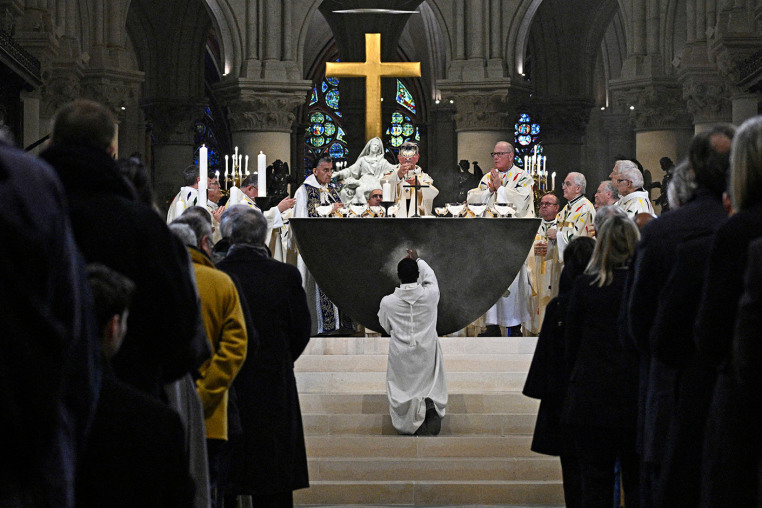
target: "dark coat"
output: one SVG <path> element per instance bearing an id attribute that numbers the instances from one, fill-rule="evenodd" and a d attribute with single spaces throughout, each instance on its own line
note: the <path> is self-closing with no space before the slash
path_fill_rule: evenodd
<path id="1" fill-rule="evenodd" d="M 618 319 L 625 283 L 626 269 L 614 269 L 612 284 L 601 287 L 591 284 L 593 277 L 588 275 L 581 276 L 575 282 L 567 314 L 565 337 L 567 363 L 571 371 L 568 390 L 562 417 L 566 424 L 630 431 L 635 431 L 636 421 L 638 382 L 638 361 L 634 351 L 625 349 L 618 335 Z"/>
<path id="2" fill-rule="evenodd" d="M 527 396 L 541 400 L 537 416 L 531 450 L 548 455 L 558 455 L 569 452 L 564 445 L 569 442 L 565 439 L 565 429 L 561 422 L 561 413 L 563 402 L 568 386 L 568 370 L 565 360 L 564 335 L 566 314 L 570 297 L 568 293 L 551 300 L 548 304 L 532 361 L 522 393 Z"/>
<path id="3" fill-rule="evenodd" d="M 754 238 L 762 237 L 762 203 L 758 203 L 728 218 L 715 236 L 707 268 L 705 285 L 696 325 L 696 345 L 702 357 L 719 366 L 718 376 L 708 414 L 702 462 L 702 506 L 749 506 L 755 502 L 759 478 L 757 468 L 759 429 L 751 409 L 760 394 L 753 393 L 753 399 L 749 399 L 748 393 L 739 388 L 730 360 L 732 338 L 735 327 L 738 306 L 743 289 L 743 279 L 749 245 Z"/>
<path id="4" fill-rule="evenodd" d="M 187 251 L 171 233 L 159 215 L 148 206 L 136 201 L 132 189 L 119 173 L 113 160 L 105 151 L 82 146 L 52 146 L 40 155 L 55 168 L 63 184 L 70 204 L 70 214 L 76 241 L 87 262 L 100 262 L 130 278 L 137 285 L 130 311 L 128 331 L 121 349 L 112 362 L 118 378 L 156 397 L 162 397 L 162 385 L 196 369 L 203 360 L 192 342 L 199 319 L 199 309 L 190 273 Z"/>
<path id="5" fill-rule="evenodd" d="M 637 247 L 633 262 L 634 272 L 628 300 L 627 321 L 630 333 L 641 356 L 640 389 L 640 440 L 643 461 L 660 464 L 669 426 L 674 414 L 677 373 L 675 368 L 653 357 L 654 339 L 654 321 L 659 305 L 659 296 L 674 265 L 677 247 L 687 238 L 710 234 L 726 219 L 727 215 L 719 197 L 705 189 L 698 189 L 694 197 L 679 209 L 666 213 L 661 217 L 648 223 L 643 229 L 641 239 Z"/>
<path id="6" fill-rule="evenodd" d="M 194 485 L 189 473 L 183 426 L 179 416 L 176 412 L 157 400 L 114 378 L 113 374 L 105 377 L 97 410 L 86 448 L 81 458 L 77 481 L 77 508 L 125 507 L 185 508 L 193 506 Z"/>
<path id="7" fill-rule="evenodd" d="M 22 151 L 0 143 L 0 198 L 3 208 L 0 214 L 0 331 L 0 391 L 3 395 L 0 423 L 0 506 L 44 506 L 54 508 L 70 506 L 74 493 L 75 460 L 95 409 L 101 377 L 99 344 L 96 337 L 83 261 L 74 241 L 63 189 L 54 171 L 44 162 Z"/>
<path id="8" fill-rule="evenodd" d="M 259 334 L 260 344 L 258 354 L 248 357 L 234 382 L 243 434 L 241 443 L 234 447 L 231 469 L 230 490 L 238 494 L 266 495 L 287 492 L 309 486 L 306 455 L 301 414 L 293 369 L 294 363 L 309 342 L 311 321 L 299 272 L 295 267 L 270 259 L 264 249 L 247 246 L 234 246 L 218 265 L 219 269 L 236 278 L 249 309 L 254 326 Z"/>

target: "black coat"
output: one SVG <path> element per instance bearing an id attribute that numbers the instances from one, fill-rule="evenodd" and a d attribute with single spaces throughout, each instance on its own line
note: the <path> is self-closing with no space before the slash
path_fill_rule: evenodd
<path id="1" fill-rule="evenodd" d="M 309 486 L 306 455 L 301 414 L 293 366 L 309 341 L 311 324 L 305 295 L 298 270 L 293 266 L 269 259 L 264 249 L 247 246 L 234 246 L 218 265 L 218 269 L 236 277 L 250 311 L 254 326 L 259 334 L 260 343 L 257 355 L 248 357 L 234 382 L 243 434 L 241 443 L 233 448 L 230 488 L 236 494 L 268 495 L 287 492 Z"/>
<path id="2" fill-rule="evenodd" d="M 104 151 L 82 146 L 52 146 L 40 155 L 54 167 L 62 182 L 70 204 L 70 215 L 76 241 L 87 262 L 100 262 L 130 278 L 137 286 L 130 309 L 128 331 L 121 349 L 112 361 L 117 377 L 140 389 L 157 397 L 162 397 L 162 384 L 175 380 L 196 369 L 202 361 L 193 341 L 199 317 L 199 309 L 190 273 L 187 251 L 169 230 L 158 214 L 147 205 L 137 202 L 130 186 L 120 175 L 112 158 Z"/>
<path id="3" fill-rule="evenodd" d="M 687 238 L 711 234 L 726 219 L 727 215 L 719 197 L 705 189 L 698 189 L 694 197 L 679 209 L 666 213 L 662 217 L 650 222 L 643 228 L 641 240 L 638 244 L 633 262 L 634 272 L 627 305 L 627 321 L 630 334 L 641 356 L 639 409 L 641 451 L 643 460 L 650 463 L 660 463 L 669 426 L 674 414 L 677 373 L 675 368 L 653 357 L 654 339 L 654 322 L 659 306 L 659 296 L 673 268 L 678 246 Z"/>
<path id="4" fill-rule="evenodd" d="M 184 508 L 193 506 L 194 484 L 190 476 L 185 448 L 185 432 L 179 416 L 175 411 L 153 398 L 114 378 L 112 374 L 105 377 L 97 410 L 87 445 L 81 458 L 77 481 L 77 508 L 123 507 Z"/>
<path id="5" fill-rule="evenodd" d="M 743 289 L 743 279 L 749 245 L 754 238 L 762 237 L 762 202 L 730 217 L 716 234 L 708 263 L 704 291 L 696 325 L 696 344 L 700 355 L 719 366 L 717 380 L 708 414 L 702 464 L 702 506 L 751 506 L 755 501 L 759 478 L 757 468 L 759 429 L 751 407 L 755 406 L 759 393 L 750 394 L 739 388 L 730 360 L 732 339 L 739 303 Z"/>
<path id="6" fill-rule="evenodd" d="M 570 297 L 568 293 L 551 300 L 548 304 L 532 361 L 522 393 L 527 396 L 541 400 L 537 416 L 531 448 L 532 451 L 549 455 L 558 455 L 568 452 L 565 427 L 561 423 L 561 411 L 568 385 L 568 370 L 565 360 L 564 335 L 566 314 Z"/>
<path id="7" fill-rule="evenodd" d="M 618 336 L 618 318 L 625 285 L 626 269 L 614 269 L 613 281 L 607 286 L 590 285 L 594 277 L 587 275 L 580 276 L 575 282 L 567 315 L 565 337 L 567 363 L 571 369 L 569 385 L 562 416 L 564 422 L 571 425 L 599 427 L 634 432 L 636 425 L 638 382 L 638 360 L 633 350 L 625 350 Z"/>

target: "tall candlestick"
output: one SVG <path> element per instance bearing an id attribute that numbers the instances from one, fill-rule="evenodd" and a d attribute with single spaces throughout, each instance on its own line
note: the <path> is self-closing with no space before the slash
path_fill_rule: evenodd
<path id="1" fill-rule="evenodd" d="M 199 150 L 199 165 L 198 204 L 200 206 L 206 206 L 207 202 L 208 176 L 208 149 L 203 143 L 202 146 Z"/>
<path id="2" fill-rule="evenodd" d="M 242 155 L 240 154 L 236 157 L 238 157 L 238 165 L 240 178 L 241 182 L 243 182 L 244 176 L 242 162 Z"/>
<path id="3" fill-rule="evenodd" d="M 551 190 L 555 191 L 555 184 L 556 172 L 553 172 L 552 175 L 552 188 Z"/>
<path id="4" fill-rule="evenodd" d="M 227 191 L 228 187 L 228 172 L 229 160 L 229 156 L 225 154 L 225 171 L 224 175 L 225 179 L 225 188 Z"/>
<path id="5" fill-rule="evenodd" d="M 258 176 L 258 196 L 266 197 L 267 193 L 266 184 L 266 156 L 261 150 L 257 156 Z"/>
<path id="6" fill-rule="evenodd" d="M 250 174 L 248 168 L 249 157 L 250 156 L 246 155 L 244 161 L 245 159 L 245 174 L 248 176 Z"/>

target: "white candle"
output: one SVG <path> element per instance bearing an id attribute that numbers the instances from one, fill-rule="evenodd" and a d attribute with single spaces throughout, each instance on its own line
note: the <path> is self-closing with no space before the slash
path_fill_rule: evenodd
<path id="1" fill-rule="evenodd" d="M 258 173 L 258 196 L 266 197 L 266 156 L 261 150 L 257 157 Z"/>
<path id="2" fill-rule="evenodd" d="M 382 184 L 382 200 L 386 202 L 391 202 L 392 200 L 392 188 L 391 183 L 387 181 Z"/>
<path id="3" fill-rule="evenodd" d="M 553 172 L 552 175 L 552 189 L 550 190 L 555 190 L 555 184 L 556 172 Z"/>
<path id="4" fill-rule="evenodd" d="M 224 175 L 225 183 L 225 188 L 227 191 L 228 187 L 228 174 L 229 160 L 229 156 L 225 154 L 225 171 Z"/>
<path id="5" fill-rule="evenodd" d="M 238 159 L 238 163 L 239 173 L 241 181 L 242 182 L 244 178 L 243 168 L 242 163 L 242 157 L 243 157 L 240 153 L 237 157 Z"/>
<path id="6" fill-rule="evenodd" d="M 208 150 L 206 146 L 202 144 L 202 146 L 199 150 L 199 178 L 198 193 L 199 197 L 198 202 L 198 206 L 206 206 L 207 200 L 208 178 Z"/>
<path id="7" fill-rule="evenodd" d="M 245 173 L 247 177 L 250 174 L 248 168 L 249 157 L 247 154 L 245 157 Z"/>
<path id="8" fill-rule="evenodd" d="M 525 171 L 530 171 L 529 162 L 529 158 L 526 154 L 524 157 L 524 167 Z"/>

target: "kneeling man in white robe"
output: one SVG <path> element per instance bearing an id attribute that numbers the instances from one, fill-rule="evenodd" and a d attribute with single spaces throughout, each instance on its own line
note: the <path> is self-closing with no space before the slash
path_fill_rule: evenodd
<path id="1" fill-rule="evenodd" d="M 445 379 L 442 351 L 436 329 L 439 292 L 436 276 L 427 263 L 418 257 L 416 250 L 407 250 L 409 255 L 398 264 L 398 274 L 401 284 L 394 292 L 382 299 L 378 315 L 380 324 L 390 335 L 387 375 L 387 389 L 392 424 L 400 434 L 431 435 L 439 434 L 448 396 Z"/>

